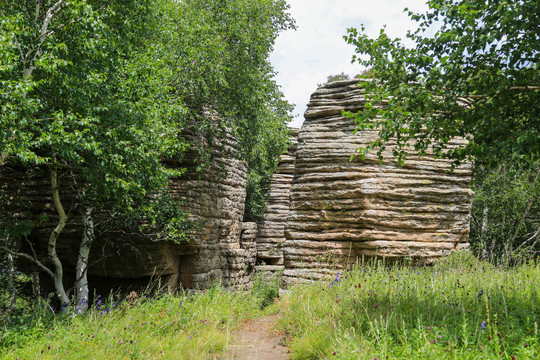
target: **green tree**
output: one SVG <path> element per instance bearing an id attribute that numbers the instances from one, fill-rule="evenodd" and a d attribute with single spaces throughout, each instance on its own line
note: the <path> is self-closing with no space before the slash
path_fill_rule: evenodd
<path id="1" fill-rule="evenodd" d="M 379 129 L 379 137 L 365 149 L 358 149 L 361 154 L 376 148 L 379 154 L 392 139 L 398 141 L 394 154 L 400 161 L 405 158 L 409 147 L 422 153 L 432 149 L 436 156 L 453 159 L 458 162 L 468 158 L 487 164 L 495 164 L 503 158 L 524 163 L 540 157 L 540 123 L 539 119 L 540 85 L 539 59 L 540 55 L 540 2 L 524 0 L 431 0 L 426 14 L 409 13 L 410 18 L 418 23 L 418 29 L 405 36 L 415 44 L 410 49 L 399 39 L 390 39 L 383 28 L 376 39 L 369 38 L 365 33 L 354 28 L 348 29 L 347 42 L 355 46 L 358 55 L 352 59 L 371 69 L 375 76 L 372 81 L 362 81 L 368 102 L 362 111 L 348 115 L 357 119 L 357 129 Z M 455 136 L 468 139 L 468 144 L 457 148 L 448 145 Z M 376 106 L 384 101 L 388 103 L 386 107 Z"/>
<path id="2" fill-rule="evenodd" d="M 289 141 L 287 124 L 291 119 L 292 106 L 286 102 L 274 79 L 274 73 L 269 58 L 278 32 L 294 27 L 294 23 L 287 11 L 289 7 L 285 0 L 238 0 L 220 1 L 187 0 L 179 3 L 169 2 L 170 11 L 162 38 L 167 40 L 165 44 L 175 78 L 171 84 L 189 109 L 190 125 L 196 129 L 196 133 L 206 134 L 210 140 L 220 137 L 220 133 L 205 115 L 209 110 L 217 113 L 220 119 L 220 127 L 231 132 L 239 142 L 241 155 L 248 165 L 248 176 L 246 214 L 250 217 L 261 217 L 264 210 L 271 178 L 281 154 L 286 150 Z"/>
<path id="3" fill-rule="evenodd" d="M 481 166 L 476 169 L 475 195 L 472 210 L 470 242 L 472 247 L 479 257 L 490 262 L 505 265 L 512 265 L 537 256 L 540 252 L 540 168 L 539 164 L 534 165 L 518 166 L 508 163 L 502 163 L 495 170 Z"/>
<path id="4" fill-rule="evenodd" d="M 181 175 L 182 169 L 168 169 L 161 163 L 162 158 L 181 156 L 188 146 L 194 146 L 200 138 L 222 144 L 224 130 L 230 131 L 240 142 L 240 155 L 249 165 L 248 187 L 252 212 L 260 216 L 272 172 L 288 141 L 286 124 L 290 117 L 291 106 L 285 101 L 275 81 L 268 57 L 278 32 L 294 26 L 287 12 L 288 5 L 282 0 L 210 0 L 130 0 L 119 2 L 104 2 L 96 0 L 18 1 L 12 0 L 1 3 L 0 36 L 0 110 L 0 163 L 13 164 L 50 173 L 50 193 L 58 214 L 58 222 L 48 241 L 50 268 L 33 255 L 18 252 L 16 247 L 2 247 L 10 254 L 32 260 L 54 280 L 57 296 L 64 305 L 70 300 L 63 283 L 63 266 L 56 252 L 57 242 L 62 240 L 61 233 L 73 216 L 80 216 L 83 226 L 76 272 L 76 300 L 80 310 L 85 308 L 88 295 L 87 269 L 90 249 L 95 236 L 96 221 L 103 221 L 100 212 L 106 207 L 114 219 L 156 229 L 164 238 L 182 239 L 188 226 L 177 202 L 171 201 L 166 188 L 168 178 Z M 77 211 L 67 214 L 59 189 L 61 181 L 70 183 L 77 193 Z M 201 167 L 209 151 L 202 146 Z M 219 122 L 214 120 L 209 114 L 218 114 Z"/>
<path id="5" fill-rule="evenodd" d="M 58 216 L 58 222 L 48 241 L 48 256 L 53 266 L 49 268 L 36 257 L 5 248 L 8 252 L 32 260 L 54 280 L 56 294 L 62 304 L 69 304 L 69 297 L 63 283 L 63 266 L 56 252 L 57 242 L 70 217 L 66 212 L 59 190 L 61 178 L 70 180 L 77 192 L 78 212 L 84 226 L 76 270 L 76 298 L 81 311 L 87 306 L 88 284 L 86 277 L 90 247 L 94 238 L 94 212 L 106 204 L 112 213 L 132 217 L 145 217 L 151 224 L 156 206 L 148 204 L 150 197 L 154 204 L 167 197 L 165 189 L 169 177 L 180 173 L 162 166 L 161 157 L 174 157 L 186 146 L 177 136 L 184 108 L 163 83 L 170 75 L 146 35 L 160 26 L 152 15 L 149 1 L 137 0 L 104 3 L 100 1 L 72 0 L 38 1 L 32 2 L 8 1 L 1 4 L 0 55 L 3 59 L 0 75 L 2 86 L 0 98 L 0 151 L 3 160 L 49 173 L 51 194 Z M 184 216 L 179 212 L 167 219 L 181 225 Z"/>

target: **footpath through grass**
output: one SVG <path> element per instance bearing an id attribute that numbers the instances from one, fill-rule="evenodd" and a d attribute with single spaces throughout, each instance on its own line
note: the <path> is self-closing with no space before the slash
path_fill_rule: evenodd
<path id="1" fill-rule="evenodd" d="M 334 280 L 296 287 L 281 299 L 281 330 L 288 333 L 292 359 L 523 359 L 540 359 L 539 327 L 540 323 L 540 264 L 531 264 L 508 270 L 497 269 L 488 264 L 477 261 L 472 255 L 466 253 L 452 256 L 433 267 L 424 268 L 359 264 L 353 270 L 337 274 Z"/>
<path id="2" fill-rule="evenodd" d="M 252 292 L 239 292 L 216 286 L 209 290 L 191 294 L 169 295 L 165 294 L 154 298 L 134 297 L 117 302 L 111 299 L 104 302 L 98 299 L 92 309 L 81 315 L 73 315 L 66 312 L 54 315 L 49 312 L 45 312 L 21 319 L 2 329 L 0 336 L 0 359 L 201 359 L 212 359 L 218 357 L 224 353 L 241 320 L 267 313 L 273 309 L 260 310 L 266 297 L 271 290 L 259 280 Z"/>
<path id="3" fill-rule="evenodd" d="M 339 273 L 330 281 L 298 286 L 285 293 L 278 303 L 262 310 L 277 294 L 277 282 L 256 279 L 252 292 L 236 292 L 217 286 L 207 291 L 190 294 L 166 295 L 149 298 L 140 295 L 119 301 L 98 301 L 85 314 L 75 315 L 66 311 L 56 315 L 45 312 L 22 318 L 3 327 L 0 336 L 0 359 L 223 359 L 242 320 L 267 314 L 279 308 L 282 317 L 277 327 L 287 334 L 292 359 L 540 359 L 540 264 L 529 264 L 513 269 L 502 270 L 478 261 L 468 253 L 449 257 L 434 267 L 425 268 L 360 264 L 350 271 Z"/>

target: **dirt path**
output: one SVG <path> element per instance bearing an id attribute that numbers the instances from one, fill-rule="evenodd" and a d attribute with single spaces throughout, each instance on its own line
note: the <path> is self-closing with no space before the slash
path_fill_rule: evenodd
<path id="1" fill-rule="evenodd" d="M 237 360 L 284 360 L 288 359 L 288 349 L 280 343 L 282 340 L 281 336 L 272 333 L 272 328 L 280 315 L 275 314 L 250 320 L 249 322 L 242 326 L 235 336 L 233 346 L 232 344 L 226 359 Z"/>

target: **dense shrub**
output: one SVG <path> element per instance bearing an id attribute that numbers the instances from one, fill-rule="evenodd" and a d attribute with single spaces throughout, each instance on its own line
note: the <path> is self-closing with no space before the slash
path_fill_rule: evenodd
<path id="1" fill-rule="evenodd" d="M 537 257 L 540 252 L 540 164 L 533 164 L 527 167 L 519 167 L 504 163 L 494 170 L 486 170 L 481 167 L 477 169 L 476 183 L 474 187 L 475 193 L 472 212 L 470 242 L 476 254 L 481 258 L 497 264 L 511 265 L 522 262 L 533 257 Z"/>

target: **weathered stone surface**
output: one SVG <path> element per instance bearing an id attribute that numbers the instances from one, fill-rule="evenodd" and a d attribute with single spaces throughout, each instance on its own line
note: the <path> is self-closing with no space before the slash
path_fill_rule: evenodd
<path id="1" fill-rule="evenodd" d="M 434 158 L 429 154 L 425 156 L 410 155 L 404 166 L 399 166 L 392 156 L 392 143 L 384 152 L 384 162 L 379 164 L 375 153 L 368 155 L 364 160 L 351 158 L 357 148 L 364 147 L 377 136 L 377 132 L 368 130 L 352 134 L 355 127 L 354 121 L 341 116 L 343 109 L 355 111 L 361 109 L 365 101 L 361 90 L 355 84 L 357 80 L 333 82 L 320 87 L 312 96 L 305 115 L 305 121 L 299 135 L 294 179 L 290 192 L 290 207 L 285 232 L 286 241 L 283 248 L 285 270 L 283 279 L 289 283 L 295 280 L 318 279 L 362 256 L 384 256 L 392 259 L 410 257 L 422 263 L 428 263 L 455 250 L 468 247 L 469 221 L 472 193 L 469 187 L 471 166 L 467 163 L 450 172 L 450 162 Z M 464 139 L 454 139 L 451 146 L 463 144 Z M 286 209 L 275 216 L 286 214 Z"/>
<path id="2" fill-rule="evenodd" d="M 264 218 L 259 227 L 259 231 L 257 239 L 257 262 L 261 265 L 266 265 L 270 266 L 283 264 L 283 257 L 282 246 L 285 241 L 285 228 L 289 207 L 289 193 L 294 175 L 298 129 L 290 129 L 292 143 L 285 154 L 281 156 L 277 171 L 273 176 L 271 184 L 271 189 Z M 274 268 L 269 268 L 268 271 L 274 271 Z M 260 267 L 257 271 L 262 271 Z"/>
<path id="3" fill-rule="evenodd" d="M 180 256 L 179 279 L 183 286 L 190 288 L 194 287 L 207 288 L 217 280 L 228 286 L 240 286 L 249 285 L 254 270 L 256 249 L 255 244 L 256 223 L 243 223 L 245 201 L 246 167 L 244 162 L 236 158 L 235 141 L 228 136 L 223 144 L 216 144 L 212 152 L 212 159 L 208 168 L 196 173 L 195 153 L 188 153 L 182 165 L 188 168 L 187 174 L 170 182 L 170 189 L 174 197 L 183 203 L 186 210 L 191 213 L 191 219 L 203 225 L 190 233 L 190 244 L 175 248 L 175 254 Z"/>
<path id="4" fill-rule="evenodd" d="M 189 233 L 190 241 L 186 244 L 174 244 L 167 241 L 159 241 L 147 234 L 141 234 L 135 229 L 100 234 L 93 247 L 89 277 L 111 288 L 118 284 L 139 286 L 157 273 L 173 287 L 179 284 L 188 288 L 206 288 L 218 281 L 227 286 L 250 286 L 254 270 L 270 274 L 283 272 L 284 283 L 318 279 L 329 275 L 362 256 L 382 256 L 391 259 L 409 258 L 422 263 L 428 263 L 458 249 L 467 248 L 472 191 L 468 188 L 472 168 L 467 163 L 450 172 L 450 162 L 427 156 L 410 155 L 404 166 L 399 166 L 392 157 L 392 143 L 384 152 L 384 161 L 380 164 L 375 154 L 351 160 L 354 151 L 376 138 L 378 132 L 371 130 L 354 133 L 354 121 L 341 116 L 343 109 L 354 111 L 361 109 L 365 101 L 355 81 L 339 81 L 321 86 L 312 96 L 305 115 L 306 121 L 300 131 L 293 131 L 293 144 L 281 158 L 278 170 L 272 179 L 270 196 L 266 213 L 261 224 L 243 222 L 245 201 L 246 167 L 243 161 L 237 159 L 235 139 L 227 135 L 222 142 L 213 143 L 209 165 L 199 172 L 196 149 L 187 153 L 182 164 L 169 164 L 188 168 L 182 177 L 170 181 L 170 192 L 201 226 Z M 27 212 L 37 224 L 30 237 L 38 253 L 47 254 L 46 242 L 57 220 L 50 194 L 50 181 L 46 172 L 28 173 L 24 170 L 4 166 L 0 175 L 0 188 L 6 188 L 10 194 L 20 193 L 31 205 Z M 75 266 L 82 229 L 81 214 L 76 196 L 66 176 L 61 179 L 61 195 L 70 219 L 58 242 L 58 253 L 69 273 Z M 450 146 L 462 145 L 464 140 L 455 138 Z M 97 222 L 107 214 L 96 212 Z"/>
<path id="5" fill-rule="evenodd" d="M 236 141 L 227 134 L 222 142 L 215 142 L 211 150 L 209 165 L 197 172 L 196 149 L 187 153 L 182 164 L 169 164 L 188 168 L 180 178 L 171 179 L 169 185 L 173 197 L 182 203 L 191 220 L 200 223 L 201 227 L 189 232 L 189 243 L 177 244 L 167 241 L 158 241 L 150 235 L 138 233 L 138 229 L 128 229 L 99 235 L 92 247 L 90 263 L 96 263 L 88 269 L 89 276 L 114 285 L 114 279 L 125 285 L 125 279 L 133 279 L 133 283 L 141 284 L 137 279 L 144 279 L 157 274 L 174 287 L 179 284 L 188 288 L 207 288 L 217 281 L 227 286 L 250 286 L 256 258 L 256 246 L 255 242 L 257 227 L 256 223 L 243 223 L 245 199 L 246 164 L 236 157 Z M 0 187 L 5 187 L 11 194 L 20 193 L 30 204 L 30 216 L 37 224 L 29 238 L 36 244 L 36 251 L 46 260 L 46 244 L 51 232 L 56 225 L 57 217 L 51 198 L 50 183 L 47 172 L 28 173 L 23 169 L 12 169 L 4 166 L 0 179 Z M 69 279 L 76 263 L 82 229 L 81 213 L 78 208 L 76 196 L 69 184 L 68 177 L 62 177 L 61 197 L 69 217 L 68 225 L 61 234 L 57 244 L 58 253 L 64 265 L 66 275 Z M 100 220 L 94 221 L 99 226 Z M 42 223 L 41 219 L 49 219 Z"/>

